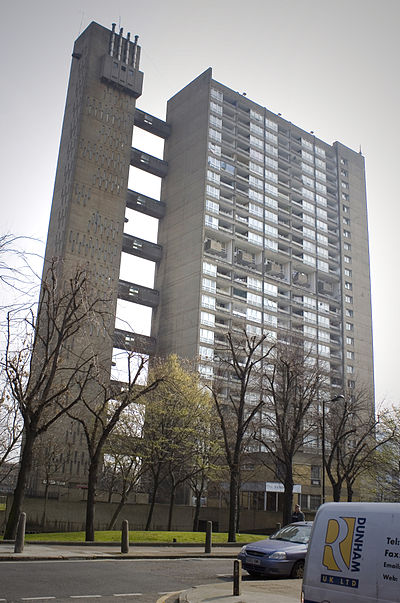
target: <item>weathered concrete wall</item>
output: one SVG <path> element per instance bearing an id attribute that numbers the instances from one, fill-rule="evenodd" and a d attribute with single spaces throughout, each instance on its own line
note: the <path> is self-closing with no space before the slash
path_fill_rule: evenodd
<path id="1" fill-rule="evenodd" d="M 41 529 L 41 523 L 43 512 L 43 499 L 35 498 L 26 498 L 22 509 L 27 515 L 27 531 L 84 531 L 86 506 L 84 501 L 63 501 L 49 500 L 47 506 L 45 527 Z M 281 513 L 266 511 L 241 511 L 241 532 L 247 532 L 252 531 L 271 532 L 281 520 Z M 123 519 L 128 519 L 130 530 L 142 530 L 145 526 L 149 508 L 149 504 L 126 504 L 121 514 L 116 526 L 119 530 Z M 226 532 L 228 528 L 228 510 L 224 508 L 215 508 L 205 507 L 201 509 L 200 520 L 213 522 L 214 531 Z M 194 507 L 177 505 L 174 510 L 172 530 L 181 531 L 192 531 L 194 512 Z M 116 507 L 115 503 L 97 502 L 95 512 L 95 530 L 106 530 Z M 155 506 L 151 530 L 167 530 L 168 506 L 159 504 Z M 11 503 L 11 496 L 6 505 L 9 510 Z M 3 524 L 0 514 L 0 526 Z"/>

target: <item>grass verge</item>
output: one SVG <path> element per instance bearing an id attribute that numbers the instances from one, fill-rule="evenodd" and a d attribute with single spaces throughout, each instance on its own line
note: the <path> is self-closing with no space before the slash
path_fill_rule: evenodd
<path id="1" fill-rule="evenodd" d="M 170 543 L 174 542 L 187 544 L 192 543 L 204 544 L 205 540 L 205 532 L 199 532 L 159 531 L 130 531 L 129 536 L 130 542 L 141 543 Z M 86 539 L 84 532 L 64 532 L 62 533 L 49 533 L 27 534 L 26 541 L 82 542 Z M 121 538 L 121 531 L 95 531 L 95 541 L 100 542 L 120 542 Z M 237 543 L 244 544 L 266 538 L 268 536 L 249 534 L 237 534 Z M 213 544 L 218 544 L 227 543 L 228 539 L 227 533 L 213 533 Z"/>

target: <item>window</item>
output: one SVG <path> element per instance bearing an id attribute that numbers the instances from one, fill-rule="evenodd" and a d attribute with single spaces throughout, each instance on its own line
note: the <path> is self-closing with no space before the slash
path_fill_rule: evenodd
<path id="1" fill-rule="evenodd" d="M 202 377 L 206 379 L 212 379 L 213 377 L 213 368 L 212 366 L 202 365 L 200 363 L 199 368 L 199 372 Z"/>
<path id="2" fill-rule="evenodd" d="M 276 144 L 277 144 L 278 140 L 278 137 L 274 134 L 268 131 L 265 131 L 265 136 L 266 140 L 267 140 Z"/>
<path id="3" fill-rule="evenodd" d="M 275 160 L 267 156 L 265 158 L 265 165 L 266 165 L 276 170 L 278 169 L 278 162 Z"/>
<path id="4" fill-rule="evenodd" d="M 263 167 L 257 163 L 251 162 L 249 164 L 249 171 L 256 173 L 262 176 L 264 171 Z"/>
<path id="5" fill-rule="evenodd" d="M 347 281 L 346 280 L 344 285 L 346 290 L 347 289 L 348 290 L 352 290 L 352 283 Z"/>
<path id="6" fill-rule="evenodd" d="M 345 268 L 344 271 L 345 276 L 350 277 L 352 277 L 352 270 L 350 269 Z"/>
<path id="7" fill-rule="evenodd" d="M 263 237 L 260 235 L 256 234 L 252 232 L 249 232 L 248 235 L 248 241 L 256 245 L 263 246 Z"/>
<path id="8" fill-rule="evenodd" d="M 354 313 L 352 309 L 346 308 L 345 313 L 346 316 L 349 317 L 353 317 Z"/>
<path id="9" fill-rule="evenodd" d="M 219 156 L 221 155 L 221 146 L 213 143 L 214 142 L 209 141 L 208 146 L 209 151 L 210 151 Z"/>
<path id="10" fill-rule="evenodd" d="M 201 324 L 209 326 L 214 326 L 215 324 L 215 315 L 207 312 L 203 312 L 202 310 L 200 317 L 200 320 Z"/>
<path id="11" fill-rule="evenodd" d="M 303 236 L 307 237 L 311 239 L 315 240 L 315 231 L 312 229 L 305 226 L 303 226 Z M 318 236 L 319 238 L 319 235 Z"/>
<path id="12" fill-rule="evenodd" d="M 278 223 L 278 215 L 270 211 L 266 210 L 265 213 L 265 219 L 272 222 L 277 223 Z"/>
<path id="13" fill-rule="evenodd" d="M 346 322 L 346 330 L 349 331 L 354 331 L 354 327 L 353 323 Z"/>
<path id="14" fill-rule="evenodd" d="M 217 142 L 221 142 L 222 140 L 222 134 L 216 130 L 212 128 L 209 128 L 209 138 Z"/>
<path id="15" fill-rule="evenodd" d="M 218 229 L 219 220 L 216 217 L 210 216 L 206 214 L 205 217 L 205 225 L 209 227 L 214 229 Z"/>
<path id="16" fill-rule="evenodd" d="M 351 244 L 346 242 L 344 242 L 343 245 L 344 250 L 349 251 L 351 251 Z"/>
<path id="17" fill-rule="evenodd" d="M 259 138 L 251 134 L 250 137 L 250 145 L 258 148 L 261 149 L 263 148 L 263 141 Z"/>
<path id="18" fill-rule="evenodd" d="M 247 294 L 247 303 L 253 305 L 261 307 L 262 305 L 262 297 L 253 293 L 249 292 Z"/>
<path id="19" fill-rule="evenodd" d="M 263 137 L 264 133 L 264 132 L 263 128 L 256 124 L 252 122 L 250 122 L 250 131 L 256 134 L 261 137 Z"/>
<path id="20" fill-rule="evenodd" d="M 307 311 L 304 311 L 304 315 L 303 313 L 304 319 L 308 322 L 315 323 L 317 322 L 317 318 L 315 313 Z"/>
<path id="21" fill-rule="evenodd" d="M 326 262 L 322 260 L 318 259 L 317 264 L 318 269 L 327 272 L 329 272 L 329 266 L 328 262 Z"/>
<path id="22" fill-rule="evenodd" d="M 328 238 L 326 235 L 319 233 L 317 235 L 317 241 L 322 244 L 328 246 Z M 304 233 L 304 228 L 303 231 Z"/>
<path id="23" fill-rule="evenodd" d="M 263 180 L 260 179 L 254 176 L 250 175 L 249 178 L 249 183 L 251 186 L 255 186 L 257 188 L 263 189 Z"/>
<path id="24" fill-rule="evenodd" d="M 344 255 L 344 262 L 347 263 L 351 263 L 351 257 L 346 255 Z"/>
<path id="25" fill-rule="evenodd" d="M 318 317 L 318 322 L 319 326 L 324 326 L 322 327 L 329 328 L 330 326 L 330 321 L 329 317 L 328 317 L 320 315 Z"/>
<path id="26" fill-rule="evenodd" d="M 314 485 L 320 485 L 321 473 L 321 466 L 319 465 L 311 465 L 311 484 Z"/>
<path id="27" fill-rule="evenodd" d="M 343 230 L 343 236 L 346 238 L 351 238 L 351 233 L 347 230 Z"/>
<path id="28" fill-rule="evenodd" d="M 265 118 L 265 126 L 270 129 L 277 132 L 278 130 L 278 124 L 275 122 L 267 118 Z"/>
<path id="29" fill-rule="evenodd" d="M 265 245 L 265 248 L 268 249 L 275 251 L 278 251 L 278 244 L 277 242 L 267 238 L 266 237 L 264 241 Z"/>
<path id="30" fill-rule="evenodd" d="M 317 146 L 315 146 L 315 154 L 320 156 L 321 157 L 325 158 L 326 154 L 325 155 L 325 150 Z"/>
<path id="31" fill-rule="evenodd" d="M 222 128 L 222 119 L 221 119 L 216 116 L 212 114 L 211 113 L 209 120 L 211 125 L 220 129 Z"/>
<path id="32" fill-rule="evenodd" d="M 349 184 L 347 182 L 343 181 L 341 183 L 341 187 L 346 190 L 350 189 L 349 188 Z"/>
<path id="33" fill-rule="evenodd" d="M 278 287 L 275 285 L 265 282 L 264 283 L 264 293 L 273 296 L 277 296 L 278 292 Z"/>
<path id="34" fill-rule="evenodd" d="M 349 366 L 349 364 L 346 368 L 346 372 L 350 374 L 353 374 L 354 372 L 354 368 L 353 366 Z"/>
<path id="35" fill-rule="evenodd" d="M 354 343 L 354 338 L 347 336 L 346 337 L 346 344 L 348 345 L 352 345 L 353 347 Z"/>
<path id="36" fill-rule="evenodd" d="M 278 176 L 276 173 L 266 169 L 265 172 L 265 178 L 274 182 L 278 182 Z"/>
<path id="37" fill-rule="evenodd" d="M 211 280 L 212 279 L 204 278 L 202 280 L 202 286 L 203 290 L 205 290 L 214 293 L 216 292 L 216 282 Z"/>
<path id="38" fill-rule="evenodd" d="M 263 231 L 263 224 L 262 222 L 251 217 L 249 217 L 248 223 L 250 227 L 254 229 L 259 231 Z"/>
<path id="39" fill-rule="evenodd" d="M 210 155 L 208 157 L 208 165 L 212 168 L 219 170 L 220 168 L 221 161 L 218 159 Z"/>
<path id="40" fill-rule="evenodd" d="M 344 213 L 349 213 L 350 209 L 349 207 L 343 204 L 342 207 Z"/>
<path id="41" fill-rule="evenodd" d="M 350 218 L 344 217 L 342 219 L 343 224 L 348 225 L 350 225 L 351 221 L 350 223 Z"/>
<path id="42" fill-rule="evenodd" d="M 219 189 L 216 188 L 208 184 L 207 183 L 206 190 L 207 194 L 218 199 L 220 198 L 220 193 Z"/>
<path id="43" fill-rule="evenodd" d="M 348 359 L 353 360 L 355 357 L 355 353 L 353 351 L 349 351 L 349 349 L 346 353 L 347 360 Z"/>
<path id="44" fill-rule="evenodd" d="M 250 157 L 259 161 L 260 162 L 264 162 L 264 154 L 260 152 L 255 149 L 250 148 Z"/>
<path id="45" fill-rule="evenodd" d="M 216 277 L 217 273 L 217 266 L 208 262 L 203 262 L 203 273 L 206 274 Z"/>
<path id="46" fill-rule="evenodd" d="M 348 202 L 349 200 L 349 195 L 347 193 L 341 192 L 341 196 L 342 200 L 343 200 Z"/>
<path id="47" fill-rule="evenodd" d="M 214 344 L 214 332 L 206 329 L 202 329 L 201 327 L 200 332 L 200 341 L 202 342 Z"/>
<path id="48" fill-rule="evenodd" d="M 324 231 L 328 231 L 328 227 L 326 223 L 320 220 L 317 220 L 316 223 L 317 229 Z"/>
<path id="49" fill-rule="evenodd" d="M 277 326 L 277 318 L 276 316 L 265 313 L 264 314 L 264 323 L 270 326 L 278 327 Z"/>
<path id="50" fill-rule="evenodd" d="M 261 323 L 262 318 L 262 314 L 261 311 L 255 310 L 251 308 L 247 308 L 246 311 L 246 316 L 247 320 L 250 320 L 256 322 Z"/>
<path id="51" fill-rule="evenodd" d="M 259 327 L 254 325 L 248 324 L 246 326 L 246 333 L 250 335 L 261 336 L 262 332 L 262 329 Z"/>
<path id="52" fill-rule="evenodd" d="M 210 109 L 215 113 L 219 115 L 222 115 L 223 110 L 221 105 L 218 104 L 212 101 L 210 103 Z"/>
<path id="53" fill-rule="evenodd" d="M 222 102 L 223 100 L 223 93 L 220 91 L 214 88 L 211 88 L 211 98 L 213 98 L 218 101 Z"/>
<path id="54" fill-rule="evenodd" d="M 250 118 L 260 122 L 264 121 L 263 120 L 263 116 L 264 115 L 260 114 L 252 109 L 250 111 Z"/>
<path id="55" fill-rule="evenodd" d="M 330 356 L 330 347 L 326 345 L 320 344 L 318 344 L 318 353 L 323 356 L 328 357 Z"/>
<path id="56" fill-rule="evenodd" d="M 306 325 L 304 325 L 303 329 L 304 335 L 305 335 L 311 338 L 315 338 L 317 335 L 317 329 L 313 327 Z"/>
<path id="57" fill-rule="evenodd" d="M 347 384 L 350 389 L 354 389 L 355 387 L 355 381 L 353 380 L 349 380 L 348 379 Z"/>
<path id="58" fill-rule="evenodd" d="M 262 291 L 262 281 L 258 279 L 252 277 L 248 277 L 247 280 L 247 286 L 252 289 L 259 290 L 257 291 Z"/>
<path id="59" fill-rule="evenodd" d="M 220 175 L 215 172 L 214 172 L 211 170 L 207 170 L 207 179 L 219 185 L 220 183 Z"/>
<path id="60" fill-rule="evenodd" d="M 278 156 L 278 149 L 268 143 L 265 143 L 265 152 L 271 154 L 269 155 Z"/>
<path id="61" fill-rule="evenodd" d="M 352 304 L 353 302 L 353 297 L 349 295 L 345 295 L 345 302 L 348 303 Z"/>
<path id="62" fill-rule="evenodd" d="M 263 203 L 263 194 L 254 190 L 250 188 L 249 191 L 248 196 L 249 194 L 249 199 L 250 199 Z"/>
<path id="63" fill-rule="evenodd" d="M 214 213 L 219 213 L 219 204 L 213 201 L 207 199 L 206 202 L 206 210 Z"/>
<path id="64" fill-rule="evenodd" d="M 199 356 L 203 359 L 212 360 L 214 357 L 214 350 L 211 348 L 204 346 L 199 346 Z"/>
<path id="65" fill-rule="evenodd" d="M 215 297 L 214 299 L 213 297 L 206 295 L 202 295 L 201 301 L 202 307 L 208 308 L 211 309 L 215 309 L 216 303 Z"/>

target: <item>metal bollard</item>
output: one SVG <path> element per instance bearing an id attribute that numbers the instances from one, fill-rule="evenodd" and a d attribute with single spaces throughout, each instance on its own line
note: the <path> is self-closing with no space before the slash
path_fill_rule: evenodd
<path id="1" fill-rule="evenodd" d="M 242 563 L 239 559 L 234 561 L 233 583 L 233 596 L 237 596 L 241 595 L 241 590 L 242 568 Z"/>
<path id="2" fill-rule="evenodd" d="M 281 528 L 281 523 L 277 522 L 279 523 L 276 523 L 276 530 L 280 530 Z"/>
<path id="3" fill-rule="evenodd" d="M 14 553 L 19 553 L 23 552 L 24 546 L 25 531 L 26 523 L 26 513 L 24 512 L 20 514 L 18 523 L 14 549 Z"/>
<path id="4" fill-rule="evenodd" d="M 121 553 L 128 553 L 129 551 L 129 525 L 128 520 L 123 520 L 122 524 L 121 541 Z"/>
<path id="5" fill-rule="evenodd" d="M 207 520 L 206 529 L 205 552 L 206 553 L 211 553 L 212 545 L 212 522 Z"/>

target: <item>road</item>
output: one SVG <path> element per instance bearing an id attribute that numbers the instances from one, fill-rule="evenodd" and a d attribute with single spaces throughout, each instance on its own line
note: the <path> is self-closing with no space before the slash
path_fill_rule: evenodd
<path id="1" fill-rule="evenodd" d="M 179 559 L 141 560 L 128 560 L 34 561 L 0 562 L 0 603 L 57 603 L 61 602 L 76 603 L 88 603 L 93 600 L 102 603 L 155 603 L 164 593 L 177 591 L 201 584 L 216 583 L 231 576 L 234 561 L 223 559 Z"/>

